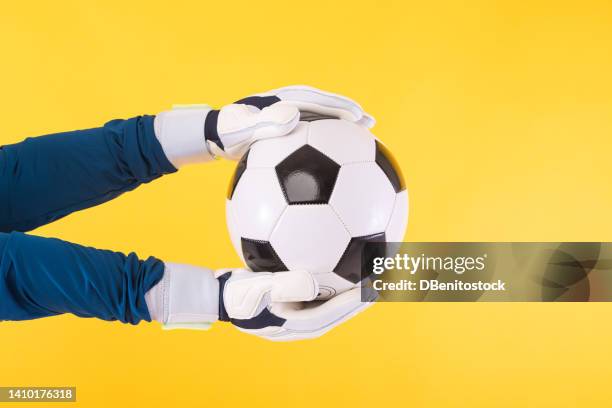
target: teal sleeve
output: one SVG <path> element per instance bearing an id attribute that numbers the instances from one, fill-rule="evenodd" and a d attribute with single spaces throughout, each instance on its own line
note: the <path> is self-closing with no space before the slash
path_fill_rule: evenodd
<path id="1" fill-rule="evenodd" d="M 142 320 L 151 321 L 144 294 L 162 278 L 165 267 L 162 261 L 152 257 L 142 261 L 133 253 L 126 255 L 116 252 L 85 247 L 56 239 L 38 237 L 15 232 L 10 234 L 0 233 L 0 320 L 24 320 L 69 313 L 82 317 L 93 317 L 106 320 L 118 320 L 125 323 L 135 324 Z"/>
<path id="2" fill-rule="evenodd" d="M 176 170 L 166 157 L 154 132 L 154 116 L 142 116 L 126 120 L 113 120 L 102 127 L 29 138 L 19 143 L 0 147 L 0 232 L 28 231 L 63 217 L 73 212 L 97 205 L 110 200 L 121 194 Z"/>

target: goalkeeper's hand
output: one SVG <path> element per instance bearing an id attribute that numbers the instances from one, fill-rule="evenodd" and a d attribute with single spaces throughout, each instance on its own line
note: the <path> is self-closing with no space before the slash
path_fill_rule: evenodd
<path id="1" fill-rule="evenodd" d="M 216 110 L 204 105 L 188 105 L 176 106 L 173 110 L 160 113 L 155 120 L 155 133 L 167 157 L 177 168 L 187 163 L 208 161 L 218 157 L 237 160 L 242 156 L 253 142 L 260 139 L 285 135 L 291 132 L 300 120 L 312 120 L 324 118 L 337 118 L 351 121 L 370 128 L 376 122 L 357 103 L 346 97 L 305 86 L 290 86 L 251 96 Z"/>
<path id="2" fill-rule="evenodd" d="M 318 337 L 372 305 L 376 292 L 368 293 L 367 302 L 362 302 L 361 288 L 356 288 L 325 301 L 314 301 L 318 293 L 318 284 L 311 274 L 305 271 L 295 271 L 272 273 L 259 272 L 255 273 L 242 269 L 226 269 L 213 271 L 188 265 L 167 264 L 163 279 L 145 295 L 152 318 L 161 322 L 168 328 L 207 328 L 217 320 L 230 322 L 241 331 L 274 341 L 288 341 Z"/>

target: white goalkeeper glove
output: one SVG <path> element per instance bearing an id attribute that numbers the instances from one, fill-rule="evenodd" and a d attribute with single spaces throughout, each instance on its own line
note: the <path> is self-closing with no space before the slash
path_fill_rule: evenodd
<path id="1" fill-rule="evenodd" d="M 238 160 L 254 141 L 264 138 L 277 137 L 290 133 L 300 120 L 312 120 L 324 118 L 340 118 L 360 124 L 369 128 L 376 122 L 357 103 L 346 97 L 326 92 L 308 86 L 290 86 L 245 98 L 216 111 L 205 105 L 190 105 L 176 106 L 173 110 L 160 113 L 154 118 L 155 133 L 167 157 L 176 168 L 191 163 L 209 161 L 217 157 Z"/>
<path id="2" fill-rule="evenodd" d="M 288 341 L 318 337 L 372 305 L 376 292 L 367 293 L 368 302 L 362 302 L 361 288 L 356 288 L 326 301 L 313 301 L 318 294 L 318 284 L 311 274 L 305 271 L 293 271 L 276 273 L 252 272 L 242 269 L 212 271 L 194 266 L 168 263 L 162 280 L 146 293 L 145 297 L 152 320 L 160 321 L 167 328 L 205 329 L 218 320 L 230 322 L 240 330 L 272 341 Z"/>

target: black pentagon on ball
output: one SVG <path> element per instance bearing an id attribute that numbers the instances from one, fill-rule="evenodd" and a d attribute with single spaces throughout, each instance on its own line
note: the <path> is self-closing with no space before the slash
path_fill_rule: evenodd
<path id="1" fill-rule="evenodd" d="M 404 179 L 398 164 L 389 150 L 383 144 L 376 140 L 376 156 L 375 161 L 385 174 L 391 183 L 396 193 L 398 193 L 406 189 Z"/>
<path id="2" fill-rule="evenodd" d="M 304 145 L 288 156 L 279 164 L 275 168 L 286 201 L 290 204 L 327 204 L 332 194 L 339 171 L 340 165 L 310 145 Z"/>
<path id="3" fill-rule="evenodd" d="M 250 150 L 248 150 L 242 157 L 238 163 L 234 172 L 231 183 L 230 183 L 227 194 L 227 198 L 230 199 L 232 198 L 237 185 L 239 181 L 246 169 L 247 165 L 248 157 Z"/>
<path id="4" fill-rule="evenodd" d="M 350 241 L 341 258 L 334 269 L 335 273 L 345 279 L 353 283 L 359 283 L 362 279 L 361 271 L 362 267 L 362 260 L 363 252 L 367 243 L 373 242 L 384 243 L 386 240 L 384 231 L 380 233 L 357 237 L 353 237 Z M 384 248 L 382 248 L 382 253 L 377 255 L 375 254 L 364 254 L 368 258 L 371 256 L 378 256 L 385 257 Z"/>
<path id="5" fill-rule="evenodd" d="M 276 272 L 287 271 L 287 268 L 282 261 L 270 243 L 266 241 L 256 240 L 245 238 L 241 238 L 241 244 L 243 256 L 246 264 L 254 272 L 260 272 L 264 271 L 269 272 Z"/>

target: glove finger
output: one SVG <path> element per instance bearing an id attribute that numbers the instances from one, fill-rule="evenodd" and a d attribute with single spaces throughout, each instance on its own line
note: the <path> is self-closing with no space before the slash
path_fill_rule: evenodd
<path id="1" fill-rule="evenodd" d="M 300 120 L 308 122 L 319 120 L 330 119 L 337 119 L 337 117 L 332 116 L 325 114 L 321 114 L 313 112 L 305 111 L 301 110 L 300 113 Z M 375 125 L 376 121 L 372 116 L 364 112 L 362 118 L 354 123 L 360 126 L 367 128 L 371 128 Z"/>
<path id="2" fill-rule="evenodd" d="M 317 297 L 319 289 L 318 284 L 313 275 L 306 271 L 298 270 L 272 274 L 273 285 L 271 292 L 271 302 L 294 302 L 311 301 Z"/>
<path id="3" fill-rule="evenodd" d="M 275 105 L 261 109 L 246 105 L 238 104 L 225 105 L 220 111 L 217 126 L 217 130 L 223 144 L 226 145 L 232 145 L 243 140 L 257 131 L 266 128 L 271 133 L 277 136 L 290 132 L 297 123 L 296 121 L 299 117 L 299 113 L 295 107 Z"/>
<path id="4" fill-rule="evenodd" d="M 372 116 L 367 113 L 366 114 L 365 111 L 363 116 L 360 120 L 356 122 L 358 125 L 363 126 L 369 129 L 373 127 L 376 123 L 376 119 Z"/>
<path id="5" fill-rule="evenodd" d="M 367 297 L 368 302 L 362 302 L 361 288 L 356 288 L 323 302 L 311 302 L 314 306 L 307 304 L 296 304 L 278 303 L 272 304 L 270 309 L 272 313 L 286 320 L 281 330 L 263 335 L 268 339 L 275 341 L 287 341 L 319 337 L 335 327 L 348 320 L 369 307 L 373 306 L 374 297 Z"/>
<path id="6" fill-rule="evenodd" d="M 229 316 L 234 319 L 243 320 L 253 319 L 259 316 L 262 321 L 252 322 L 257 325 L 270 319 L 276 321 L 275 316 L 271 316 L 265 309 L 273 302 L 293 302 L 310 301 L 318 295 L 318 284 L 312 275 L 306 271 L 292 271 L 277 273 L 255 273 L 243 270 L 237 270 L 232 273 L 232 277 L 226 282 L 223 294 L 225 307 Z M 264 312 L 264 316 L 260 316 Z"/>
<path id="7" fill-rule="evenodd" d="M 362 123 L 364 126 L 371 127 L 376 123 L 371 116 L 364 112 L 360 105 L 351 99 L 344 96 L 320 90 L 312 87 L 299 85 L 301 86 L 290 86 L 273 90 L 261 95 L 262 98 L 276 96 L 281 100 L 278 104 L 296 106 L 301 112 L 308 112 L 322 116 L 330 116 L 354 122 Z"/>
<path id="8" fill-rule="evenodd" d="M 274 105 L 261 109 L 251 106 L 239 104 L 232 104 L 222 108 L 219 113 L 217 128 L 219 138 L 224 147 L 225 155 L 231 158 L 239 158 L 253 142 L 259 139 L 282 136 L 289 133 L 296 127 L 299 120 L 299 112 L 296 107 L 288 106 Z"/>

